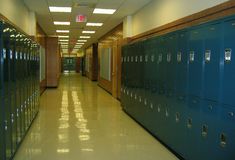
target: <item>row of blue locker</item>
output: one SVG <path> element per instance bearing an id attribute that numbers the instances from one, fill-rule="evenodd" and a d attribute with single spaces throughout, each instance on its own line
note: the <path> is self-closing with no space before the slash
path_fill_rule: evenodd
<path id="1" fill-rule="evenodd" d="M 128 81 L 128 84 L 134 86 L 139 85 L 143 85 L 143 87 L 152 88 L 160 92 L 166 92 L 169 94 L 188 95 L 195 96 L 214 101 L 218 101 L 224 104 L 235 106 L 235 84 L 234 86 L 235 76 L 234 72 L 235 68 L 235 59 L 233 56 L 233 52 L 235 49 L 235 19 L 229 18 L 222 22 L 220 21 L 215 21 L 201 25 L 171 33 L 161 36 L 132 44 L 124 47 L 125 48 L 124 53 L 127 52 L 122 58 L 123 64 L 126 69 L 123 73 L 128 72 L 128 76 L 123 76 L 123 81 Z"/>
<path id="2" fill-rule="evenodd" d="M 233 151 L 235 147 L 235 106 L 235 73 L 235 60 L 233 57 L 233 50 L 235 50 L 235 17 L 232 16 L 184 29 L 127 45 L 122 48 L 122 78 L 121 101 L 124 110 L 149 130 L 149 131 L 160 139 L 168 146 L 184 158 L 188 160 L 206 160 L 210 159 L 217 160 L 235 160 L 235 154 Z"/>
<path id="3" fill-rule="evenodd" d="M 9 24 L 5 22 L 0 21 L 0 101 L 1 105 L 0 112 L 0 160 L 7 160 L 12 159 L 28 130 L 32 122 L 36 116 L 38 111 L 39 101 L 39 47 L 36 43 L 26 36 Z"/>

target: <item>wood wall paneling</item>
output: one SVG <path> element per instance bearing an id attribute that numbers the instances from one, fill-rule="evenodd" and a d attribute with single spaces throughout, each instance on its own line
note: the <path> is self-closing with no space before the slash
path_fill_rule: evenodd
<path id="1" fill-rule="evenodd" d="M 54 37 L 47 37 L 46 40 L 46 45 L 47 63 L 47 67 L 46 71 L 47 75 L 47 87 L 58 87 L 58 84 L 60 75 L 60 71 L 61 61 L 60 52 L 58 44 L 58 38 Z"/>
<path id="2" fill-rule="evenodd" d="M 36 40 L 40 45 L 41 46 L 45 48 L 46 48 L 46 34 L 40 26 L 38 23 L 36 26 Z M 46 89 L 46 81 L 47 73 L 45 76 L 45 79 L 41 80 L 40 85 L 40 93 L 42 94 Z M 47 57 L 45 54 L 45 60 L 46 62 Z M 47 68 L 46 66 L 47 64 L 45 63 L 45 68 Z"/>

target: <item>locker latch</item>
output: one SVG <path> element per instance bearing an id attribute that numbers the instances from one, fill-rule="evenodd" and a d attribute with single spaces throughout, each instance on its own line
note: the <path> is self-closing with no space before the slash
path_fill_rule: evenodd
<path id="1" fill-rule="evenodd" d="M 182 60 L 182 54 L 183 53 L 179 52 L 177 54 L 177 62 L 181 62 Z"/>
<path id="2" fill-rule="evenodd" d="M 167 56 L 167 62 L 171 62 L 171 53 L 168 53 Z"/>
<path id="3" fill-rule="evenodd" d="M 194 51 L 190 51 L 190 53 L 189 57 L 190 55 L 189 59 L 190 57 L 190 62 L 193 62 L 195 58 L 195 54 Z"/>
<path id="4" fill-rule="evenodd" d="M 232 49 L 228 48 L 229 49 L 225 49 L 225 62 L 230 62 L 231 60 L 232 53 Z"/>
<path id="5" fill-rule="evenodd" d="M 206 50 L 205 55 L 205 61 L 208 62 L 210 61 L 211 57 L 211 51 L 210 50 Z"/>

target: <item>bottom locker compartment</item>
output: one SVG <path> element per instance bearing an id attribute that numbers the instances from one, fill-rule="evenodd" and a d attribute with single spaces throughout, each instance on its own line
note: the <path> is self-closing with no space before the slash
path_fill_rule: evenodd
<path id="1" fill-rule="evenodd" d="M 185 134 L 186 132 L 185 142 L 186 140 L 185 147 L 185 159 L 194 160 L 199 160 L 200 154 L 199 142 L 201 133 L 200 126 L 200 112 L 201 102 L 200 98 L 191 96 L 193 97 L 191 97 L 188 98 L 188 104 L 186 112 L 187 112 L 186 117 Z"/>
<path id="2" fill-rule="evenodd" d="M 214 153 L 216 158 L 215 160 L 234 160 L 235 158 L 235 151 L 234 153 L 235 145 L 235 107 L 228 106 L 226 105 L 222 105 L 220 109 L 220 114 L 219 121 L 217 121 L 217 128 L 218 126 L 217 135 L 217 152 Z"/>
<path id="3" fill-rule="evenodd" d="M 201 117 L 200 126 L 201 131 L 200 140 L 200 159 L 202 160 L 206 160 L 211 159 L 215 160 L 217 159 L 216 150 L 217 143 L 216 140 L 218 136 L 217 133 L 217 128 L 218 114 L 219 104 L 216 102 L 205 100 L 204 99 L 202 106 L 200 117 Z"/>

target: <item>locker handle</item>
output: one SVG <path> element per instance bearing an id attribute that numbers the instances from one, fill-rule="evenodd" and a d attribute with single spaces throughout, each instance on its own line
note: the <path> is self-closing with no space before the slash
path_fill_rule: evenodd
<path id="1" fill-rule="evenodd" d="M 214 108 L 212 107 L 214 106 L 210 105 L 207 107 L 211 110 Z"/>
<path id="2" fill-rule="evenodd" d="M 208 126 L 207 125 L 203 125 L 202 128 L 202 135 L 204 138 L 207 137 L 208 131 Z"/>
<path id="3" fill-rule="evenodd" d="M 234 117 L 234 113 L 232 112 L 228 112 L 228 114 L 230 117 Z"/>
<path id="4" fill-rule="evenodd" d="M 223 132 L 220 136 L 220 143 L 221 147 L 224 147 L 222 148 L 226 147 L 226 142 L 227 144 L 226 140 L 227 142 L 226 138 L 227 139 L 225 134 Z"/>

